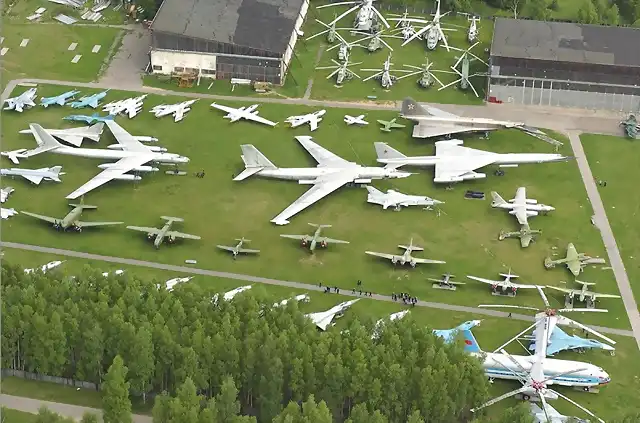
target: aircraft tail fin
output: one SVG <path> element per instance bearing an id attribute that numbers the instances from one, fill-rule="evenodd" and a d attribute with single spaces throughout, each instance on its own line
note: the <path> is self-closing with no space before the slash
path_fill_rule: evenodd
<path id="1" fill-rule="evenodd" d="M 239 242 L 241 241 L 245 243 L 248 243 L 252 241 L 249 239 L 242 238 L 238 238 L 234 240 Z"/>
<path id="2" fill-rule="evenodd" d="M 586 286 L 592 286 L 597 284 L 594 282 L 588 282 L 580 281 L 576 279 L 575 282 L 581 285 Z"/>
<path id="3" fill-rule="evenodd" d="M 405 117 L 429 115 L 428 111 L 422 106 L 410 97 L 406 97 L 403 101 L 401 109 L 401 115 L 405 116 Z"/>
<path id="4" fill-rule="evenodd" d="M 76 204 L 69 204 L 69 206 L 74 207 L 79 207 L 83 209 L 83 210 L 88 209 L 95 209 L 99 208 L 97 206 L 84 204 L 84 197 L 81 197 L 81 199 L 80 203 Z"/>
<path id="5" fill-rule="evenodd" d="M 366 189 L 367 189 L 369 194 L 372 195 L 384 195 L 384 193 L 376 188 L 370 185 L 366 185 Z"/>
<path id="6" fill-rule="evenodd" d="M 160 218 L 169 222 L 183 222 L 184 220 L 183 218 L 167 216 L 161 216 Z"/>
<path id="7" fill-rule="evenodd" d="M 52 179 L 57 182 L 61 182 L 59 178 L 60 174 L 61 175 L 65 173 L 60 171 L 62 171 L 62 166 L 53 166 L 48 169 L 48 171 L 52 173 L 51 178 Z"/>
<path id="8" fill-rule="evenodd" d="M 463 336 L 465 345 L 464 348 L 465 352 L 469 352 L 476 353 L 482 352 L 481 348 L 480 348 L 478 343 L 470 329 L 466 329 L 461 331 Z"/>
<path id="9" fill-rule="evenodd" d="M 242 159 L 245 165 L 245 170 L 235 177 L 233 181 L 241 181 L 257 173 L 266 168 L 271 169 L 276 169 L 276 166 L 269 160 L 254 146 L 244 144 L 246 145 L 241 145 L 242 153 Z"/>
<path id="10" fill-rule="evenodd" d="M 378 160 L 393 159 L 399 159 L 406 158 L 407 156 L 389 146 L 388 144 L 381 142 L 375 142 L 374 145 L 376 152 Z"/>
<path id="11" fill-rule="evenodd" d="M 331 228 L 332 226 L 333 225 L 318 224 L 312 223 L 308 223 L 308 225 L 313 227 L 320 228 Z"/>
<path id="12" fill-rule="evenodd" d="M 89 127 L 87 132 L 84 137 L 91 139 L 92 141 L 99 142 L 100 137 L 103 132 L 104 127 L 105 123 L 103 122 L 99 122 L 94 124 Z"/>
<path id="13" fill-rule="evenodd" d="M 499 206 L 508 204 L 508 202 L 503 199 L 497 192 L 493 191 L 491 191 L 491 196 L 493 200 L 491 206 L 494 207 L 499 207 Z"/>

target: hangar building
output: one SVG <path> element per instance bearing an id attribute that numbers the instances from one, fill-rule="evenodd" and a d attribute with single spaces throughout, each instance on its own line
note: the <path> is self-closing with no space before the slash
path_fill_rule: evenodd
<path id="1" fill-rule="evenodd" d="M 284 80 L 303 21 L 309 6 L 309 0 L 164 0 L 151 24 L 152 42 L 150 53 L 151 71 L 157 74 L 170 74 L 174 72 L 192 72 L 204 77 L 219 79 L 239 78 L 283 84 Z"/>
<path id="2" fill-rule="evenodd" d="M 636 112 L 640 109 L 640 35 L 640 29 L 591 25 L 496 18 L 489 62 L 488 100 L 507 103 L 541 105 Z"/>

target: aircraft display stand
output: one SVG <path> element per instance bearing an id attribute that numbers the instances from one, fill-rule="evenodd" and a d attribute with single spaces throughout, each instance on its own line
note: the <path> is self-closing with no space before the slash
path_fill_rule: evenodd
<path id="1" fill-rule="evenodd" d="M 597 387 L 584 387 L 574 386 L 573 389 L 584 392 L 592 393 L 596 394 L 600 392 L 600 389 Z"/>
<path id="2" fill-rule="evenodd" d="M 512 292 L 504 293 L 503 293 L 499 291 L 492 291 L 492 295 L 494 296 L 509 297 L 515 297 L 516 295 L 517 294 Z"/>
<path id="3" fill-rule="evenodd" d="M 458 288 L 456 286 L 452 286 L 443 284 L 434 283 L 433 285 L 432 283 L 432 288 L 447 290 L 454 291 Z"/>

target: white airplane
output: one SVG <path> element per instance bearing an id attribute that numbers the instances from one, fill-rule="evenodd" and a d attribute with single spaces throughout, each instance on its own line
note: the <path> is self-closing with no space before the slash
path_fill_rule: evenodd
<path id="1" fill-rule="evenodd" d="M 365 254 L 390 260 L 394 265 L 399 264 L 401 265 L 410 264 L 412 268 L 415 268 L 417 264 L 445 264 L 445 261 L 433 260 L 430 259 L 416 258 L 412 256 L 412 252 L 417 251 L 424 251 L 424 248 L 413 244 L 413 239 L 411 239 L 409 245 L 398 245 L 398 248 L 404 249 L 406 251 L 401 255 L 389 254 L 369 251 L 365 251 Z"/>
<path id="2" fill-rule="evenodd" d="M 443 202 L 424 196 L 410 195 L 404 194 L 394 190 L 389 190 L 385 193 L 367 184 L 368 196 L 367 200 L 369 203 L 381 205 L 385 210 L 392 205 L 397 212 L 403 207 L 414 206 L 420 206 L 431 207 L 437 204 L 443 204 Z"/>
<path id="3" fill-rule="evenodd" d="M 123 274 L 125 271 L 126 270 L 118 269 L 112 272 L 104 272 L 103 271 L 102 276 L 107 277 L 111 274 L 115 275 L 113 276 L 118 276 Z"/>
<path id="4" fill-rule="evenodd" d="M 24 158 L 23 153 L 27 151 L 27 149 L 22 148 L 24 149 L 19 149 L 10 151 L 0 152 L 0 155 L 6 157 L 10 160 L 15 164 L 19 164 L 19 160 L 20 158 Z"/>
<path id="5" fill-rule="evenodd" d="M 262 117 L 257 114 L 259 113 L 257 110 L 258 104 L 254 104 L 249 106 L 244 106 L 237 108 L 221 105 L 214 102 L 210 106 L 228 113 L 222 118 L 228 119 L 232 122 L 235 122 L 241 119 L 249 120 L 271 126 L 273 127 L 277 125 L 277 122 L 273 122 Z"/>
<path id="6" fill-rule="evenodd" d="M 134 118 L 142 109 L 144 99 L 148 96 L 145 93 L 144 95 L 137 97 L 128 98 L 123 100 L 114 101 L 104 105 L 102 110 L 107 112 L 111 115 L 115 116 L 121 114 L 126 114 L 130 120 L 131 119 Z"/>
<path id="7" fill-rule="evenodd" d="M 511 292 L 515 295 L 518 289 L 537 289 L 537 285 L 521 284 L 515 283 L 511 280 L 517 278 L 520 276 L 511 273 L 510 269 L 508 273 L 500 273 L 499 275 L 505 278 L 501 281 L 492 280 L 478 277 L 474 276 L 467 276 L 467 278 L 488 284 L 492 286 L 492 292 L 497 292 L 499 288 L 504 292 L 511 288 Z"/>
<path id="8" fill-rule="evenodd" d="M 153 171 L 158 169 L 144 164 L 151 162 L 166 164 L 177 164 L 190 162 L 188 158 L 174 153 L 154 152 L 148 147 L 138 141 L 114 121 L 107 121 L 107 125 L 118 142 L 123 145 L 123 150 L 78 148 L 63 146 L 49 134 L 38 124 L 29 124 L 39 147 L 21 154 L 27 158 L 45 152 L 82 157 L 119 160 L 117 162 L 99 166 L 104 170 L 65 198 L 69 199 L 76 199 L 112 180 L 141 180 L 140 176 L 126 173 L 130 171 L 143 172 Z"/>
<path id="9" fill-rule="evenodd" d="M 3 219 L 7 219 L 18 214 L 18 212 L 13 208 L 7 209 L 9 208 L 0 208 L 0 218 Z"/>
<path id="10" fill-rule="evenodd" d="M 189 281 L 194 278 L 191 275 L 190 277 L 176 278 L 171 279 L 166 281 L 164 285 L 165 285 L 165 289 L 170 292 L 173 291 L 174 287 L 178 284 L 183 283 L 185 283 Z M 159 284 L 158 287 L 159 287 L 163 286 Z"/>
<path id="11" fill-rule="evenodd" d="M 63 166 L 54 166 L 49 168 L 31 169 L 16 168 L 4 169 L 0 169 L 0 176 L 21 176 L 38 186 L 42 180 L 50 181 L 61 182 L 59 176 L 65 174 L 65 172 L 61 172 Z"/>
<path id="12" fill-rule="evenodd" d="M 14 188 L 10 187 L 7 187 L 0 189 L 0 203 L 5 203 L 7 200 L 10 194 L 12 194 L 15 190 Z"/>
<path id="13" fill-rule="evenodd" d="M 403 319 L 411 310 L 404 310 L 399 312 L 391 314 L 389 317 L 378 320 L 375 325 L 373 330 L 372 339 L 377 339 L 380 335 L 383 328 L 386 322 L 390 322 Z"/>
<path id="14" fill-rule="evenodd" d="M 462 140 L 448 140 L 435 142 L 435 156 L 420 156 L 408 157 L 384 143 L 380 142 L 374 143 L 379 163 L 387 164 L 387 168 L 396 168 L 407 165 L 412 166 L 435 167 L 435 175 L 433 181 L 437 183 L 453 183 L 468 180 L 485 178 L 487 174 L 474 172 L 474 170 L 496 163 L 500 167 L 516 167 L 520 164 L 566 161 L 571 158 L 559 154 L 539 153 L 496 153 L 464 147 Z"/>
<path id="15" fill-rule="evenodd" d="M 345 115 L 344 118 L 344 122 L 348 125 L 354 125 L 352 124 L 361 125 L 368 125 L 368 122 L 364 120 L 365 116 L 367 116 L 363 114 L 355 117 L 349 115 Z"/>
<path id="16" fill-rule="evenodd" d="M 346 161 L 315 143 L 310 136 L 296 136 L 296 140 L 314 157 L 318 164 L 316 168 L 278 168 L 252 145 L 241 145 L 242 153 L 242 159 L 245 164 L 245 170 L 235 177 L 233 181 L 241 181 L 253 175 L 269 178 L 299 181 L 300 184 L 314 185 L 310 189 L 273 219 L 270 221 L 278 225 L 284 225 L 289 223 L 288 219 L 345 185 L 350 183 L 361 184 L 368 184 L 374 179 L 388 179 L 409 177 L 411 173 L 397 171 L 396 169 L 376 167 L 365 167 L 352 162 Z"/>
<path id="17" fill-rule="evenodd" d="M 37 88 L 30 88 L 18 96 L 6 99 L 5 101 L 6 105 L 3 110 L 14 110 L 17 112 L 22 112 L 26 108 L 31 108 L 36 106 L 35 102 L 36 96 Z"/>
<path id="18" fill-rule="evenodd" d="M 295 128 L 304 124 L 309 123 L 311 131 L 315 131 L 317 128 L 320 121 L 322 121 L 322 116 L 326 114 L 326 110 L 320 110 L 315 112 L 303 115 L 291 116 L 285 119 L 285 122 L 291 124 L 291 128 Z"/>
<path id="19" fill-rule="evenodd" d="M 27 274 L 33 273 L 35 270 L 39 270 L 45 273 L 50 270 L 60 265 L 65 261 L 53 261 L 44 265 L 39 268 L 32 268 L 24 269 L 24 272 Z"/>
<path id="20" fill-rule="evenodd" d="M 515 215 L 520 225 L 524 225 L 528 224 L 528 218 L 539 215 L 539 213 L 546 213 L 556 209 L 553 207 L 539 203 L 534 199 L 526 199 L 526 187 L 519 187 L 516 192 L 515 198 L 508 201 L 505 201 L 497 192 L 493 191 L 491 192 L 492 200 L 491 207 L 509 210 L 509 214 Z"/>
<path id="21" fill-rule="evenodd" d="M 307 314 L 306 313 L 306 317 L 310 318 L 313 322 L 320 330 L 325 331 L 329 326 L 333 326 L 333 322 L 334 318 L 338 318 L 342 316 L 346 310 L 356 303 L 360 299 L 356 299 L 345 302 L 339 304 L 326 311 Z"/>
<path id="22" fill-rule="evenodd" d="M 169 115 L 174 115 L 174 121 L 177 122 L 181 121 L 186 113 L 191 110 L 190 106 L 194 104 L 198 100 L 197 99 L 193 100 L 190 100 L 175 104 L 167 105 L 164 104 L 153 107 L 149 112 L 154 113 L 155 117 L 161 117 Z"/>
<path id="23" fill-rule="evenodd" d="M 99 142 L 101 136 L 104 128 L 104 122 L 100 122 L 93 125 L 81 127 L 62 129 L 45 129 L 45 131 L 51 135 L 77 147 L 80 147 L 84 138 L 87 138 L 95 142 Z M 20 134 L 31 134 L 33 133 L 31 129 L 20 130 Z"/>
<path id="24" fill-rule="evenodd" d="M 223 301 L 228 301 L 232 300 L 235 296 L 245 291 L 249 290 L 253 286 L 249 285 L 247 286 L 242 286 L 225 293 L 223 296 Z M 212 299 L 213 303 L 216 304 L 218 300 L 218 294 L 215 294 Z"/>
<path id="25" fill-rule="evenodd" d="M 285 299 L 279 302 L 274 303 L 273 306 L 274 308 L 285 306 L 292 300 L 298 302 L 308 303 L 310 301 L 310 297 L 306 294 L 302 294 L 292 297 L 294 298 Z"/>

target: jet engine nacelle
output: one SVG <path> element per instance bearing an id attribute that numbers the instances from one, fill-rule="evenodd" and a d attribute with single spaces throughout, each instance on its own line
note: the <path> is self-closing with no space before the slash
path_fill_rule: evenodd
<path id="1" fill-rule="evenodd" d="M 299 180 L 298 183 L 301 184 L 315 184 L 316 182 L 316 180 Z"/>
<path id="2" fill-rule="evenodd" d="M 114 180 L 133 181 L 138 181 L 142 179 L 140 176 L 127 174 L 124 174 L 113 178 Z"/>
<path id="3" fill-rule="evenodd" d="M 518 164 L 503 164 L 498 166 L 501 168 L 513 168 L 518 167 Z"/>
<path id="4" fill-rule="evenodd" d="M 145 165 L 135 167 L 131 169 L 132 171 L 141 172 L 155 172 L 159 170 L 159 168 Z M 98 166 L 101 169 L 108 169 L 112 168 L 117 165 L 113 164 L 102 164 Z"/>
<path id="5" fill-rule="evenodd" d="M 538 204 L 538 201 L 534 199 L 527 199 L 526 202 L 528 204 Z"/>
<path id="6" fill-rule="evenodd" d="M 155 146 L 147 146 L 148 149 L 153 152 L 167 152 L 167 149 L 163 147 Z M 116 150 L 123 150 L 124 146 L 120 144 L 112 144 L 106 147 L 109 149 Z"/>
<path id="7" fill-rule="evenodd" d="M 531 210 L 527 210 L 526 213 L 527 216 L 530 217 L 537 216 L 539 213 L 536 211 Z"/>
<path id="8" fill-rule="evenodd" d="M 474 173 L 470 173 L 455 177 L 449 177 L 445 179 L 439 178 L 434 178 L 434 182 L 439 183 L 445 183 L 460 182 L 466 180 L 470 180 L 481 179 L 486 178 L 486 174 L 473 172 Z"/>

